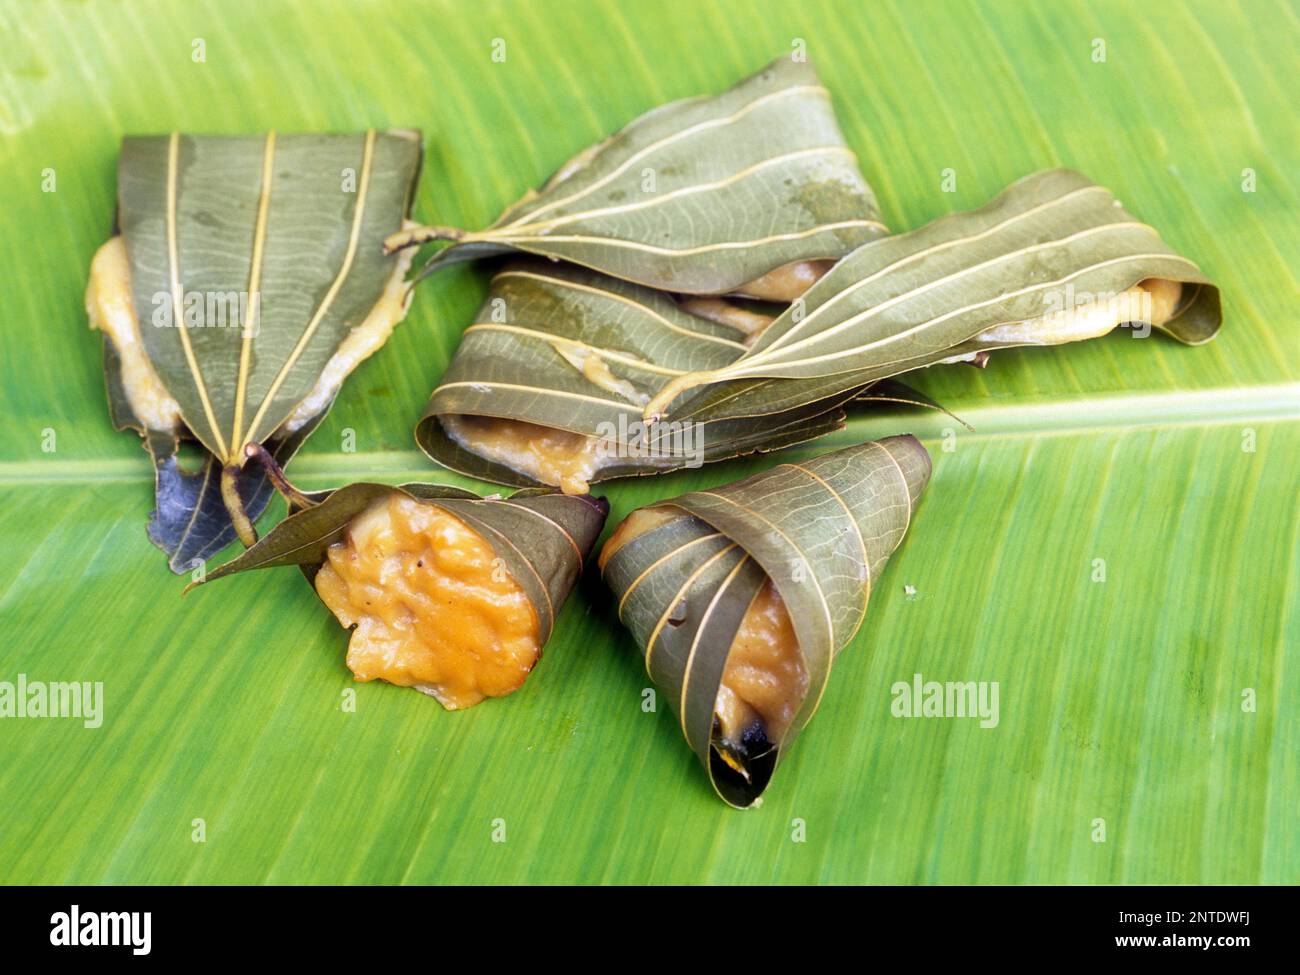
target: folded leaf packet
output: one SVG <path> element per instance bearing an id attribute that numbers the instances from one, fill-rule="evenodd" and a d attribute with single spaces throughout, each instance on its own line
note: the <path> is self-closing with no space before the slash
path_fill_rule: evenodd
<path id="1" fill-rule="evenodd" d="M 899 436 L 842 449 L 803 463 L 785 463 L 749 478 L 707 491 L 697 491 L 636 510 L 621 523 L 600 552 L 600 567 L 615 597 L 618 614 L 643 649 L 648 675 L 674 708 L 687 741 L 705 765 L 717 794 L 734 807 L 749 807 L 762 795 L 782 757 L 817 709 L 835 656 L 861 627 L 872 587 L 903 537 L 931 471 L 929 455 L 914 437 Z"/>
<path id="2" fill-rule="evenodd" d="M 744 354 L 744 333 L 686 312 L 667 294 L 576 267 L 533 259 L 510 264 L 493 278 L 487 297 L 431 398 L 415 433 L 418 444 L 440 464 L 471 476 L 507 485 L 553 485 L 571 493 L 584 493 L 590 483 L 615 477 L 659 472 L 796 443 L 833 431 L 843 424 L 842 404 L 854 396 L 848 391 L 785 408 L 751 395 L 756 409 L 723 422 L 648 426 L 642 421 L 642 408 L 658 390 L 675 377 L 724 366 Z"/>
<path id="3" fill-rule="evenodd" d="M 749 413 L 752 391 L 785 387 L 787 405 L 855 388 L 937 362 L 985 356 L 990 350 L 1025 345 L 1055 345 L 1099 336 L 1124 323 L 1146 323 L 1191 346 L 1213 338 L 1221 322 L 1220 294 L 1195 263 L 1169 249 L 1154 229 L 1130 216 L 1108 190 L 1069 170 L 1040 172 L 1016 182 L 982 209 L 945 216 L 917 230 L 867 243 L 837 264 L 798 301 L 758 335 L 743 355 L 722 367 L 673 378 L 655 394 L 644 410 L 646 417 L 703 418 L 715 421 Z"/>
<path id="4" fill-rule="evenodd" d="M 451 711 L 517 690 L 534 667 L 609 513 L 604 499 L 543 492 L 520 492 L 509 498 L 481 498 L 473 493 L 440 485 L 408 484 L 397 487 L 362 482 L 330 492 L 298 496 L 293 513 L 239 557 L 208 574 L 206 582 L 253 568 L 300 565 L 340 624 L 352 630 L 346 663 L 359 681 L 378 679 L 426 692 Z"/>
<path id="5" fill-rule="evenodd" d="M 696 314 L 702 305 L 574 266 L 541 261 L 520 261 L 499 273 L 416 429 L 416 441 L 434 460 L 465 474 L 506 484 L 548 484 L 581 494 L 593 482 L 633 474 L 654 473 L 810 440 L 840 427 L 845 403 L 872 395 L 886 378 L 939 362 L 984 361 L 992 350 L 1020 345 L 1050 345 L 1097 337 L 1124 323 L 1149 324 L 1190 345 L 1213 337 L 1221 319 L 1218 291 L 1191 261 L 1171 251 L 1152 228 L 1131 218 L 1107 190 L 1070 171 L 1049 171 L 1019 181 L 981 210 L 947 216 L 911 233 L 871 241 L 845 258 L 778 317 Z"/>
<path id="6" fill-rule="evenodd" d="M 710 295 L 735 293 L 784 302 L 803 292 L 829 265 L 861 244 L 888 232 L 879 219 L 876 202 L 838 128 L 827 93 L 810 64 L 784 57 L 718 97 L 686 99 L 656 108 L 564 164 L 543 187 L 513 205 L 490 227 L 477 233 L 449 227 L 421 227 L 392 236 L 387 246 L 393 250 L 435 240 L 453 241 L 425 265 L 420 276 L 449 263 L 519 251 L 574 263 L 625 280 L 668 291 Z"/>
<path id="7" fill-rule="evenodd" d="M 352 135 L 195 136 L 182 134 L 124 139 L 119 163 L 117 232 L 94 256 L 85 302 L 92 326 L 105 332 L 104 365 L 112 420 L 117 429 L 133 428 L 143 437 L 156 467 L 157 507 L 150 520 L 149 537 L 167 553 L 172 570 L 183 573 L 240 536 L 251 545 L 255 522 L 273 492 L 258 461 L 245 463 L 245 444 L 262 444 L 284 465 L 326 414 L 347 374 L 383 344 L 406 313 L 410 293 L 403 280 L 411 258 L 384 257 L 382 239 L 403 226 L 417 180 L 422 150 L 418 132 L 369 132 Z M 188 471 L 177 456 L 181 441 L 197 440 L 205 454 L 200 470 Z"/>

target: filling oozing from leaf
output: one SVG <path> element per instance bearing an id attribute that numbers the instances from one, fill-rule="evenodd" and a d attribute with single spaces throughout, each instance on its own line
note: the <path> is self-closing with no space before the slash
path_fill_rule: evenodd
<path id="1" fill-rule="evenodd" d="M 756 299 L 785 303 L 792 302 L 803 294 L 825 274 L 834 264 L 834 260 L 820 259 L 793 262 L 777 268 L 737 288 L 737 294 Z"/>
<path id="2" fill-rule="evenodd" d="M 788 610 L 771 579 L 767 578 L 755 596 L 742 619 L 730 646 L 715 702 L 712 746 L 725 763 L 748 781 L 750 777 L 750 764 L 778 748 L 807 696 L 809 675 Z M 673 505 L 658 505 L 634 510 L 616 529 L 602 549 L 597 562 L 601 571 L 619 550 L 637 538 L 674 520 L 694 517 Z"/>
<path id="3" fill-rule="evenodd" d="M 598 557 L 598 569 L 603 572 L 607 563 L 619 549 L 632 540 L 660 526 L 684 517 L 692 517 L 683 510 L 670 505 L 658 505 L 636 509 L 621 522 L 604 545 Z"/>
<path id="4" fill-rule="evenodd" d="M 326 364 L 316 384 L 306 398 L 297 406 L 284 425 L 289 432 L 299 429 L 327 407 L 352 371 L 384 345 L 397 325 L 403 321 L 409 308 L 412 292 L 404 280 L 414 257 L 414 250 L 400 253 L 380 296 L 363 321 L 352 328 Z M 404 224 L 404 229 L 418 226 L 408 219 Z"/>
<path id="5" fill-rule="evenodd" d="M 155 371 L 142 342 L 132 291 L 129 259 L 124 239 L 118 234 L 101 246 L 94 256 L 85 301 L 91 327 L 107 333 L 121 362 L 121 383 L 133 412 L 150 430 L 173 431 L 181 424 L 180 410 Z M 397 258 L 385 288 L 365 319 L 352 329 L 327 362 L 312 390 L 283 425 L 288 432 L 298 429 L 328 406 L 346 378 L 359 364 L 383 346 L 398 323 L 404 319 L 410 304 L 410 292 L 404 280 L 415 254 L 406 251 Z M 404 227 L 417 226 L 408 219 Z"/>
<path id="6" fill-rule="evenodd" d="M 763 314 L 724 298 L 705 296 L 689 296 L 679 301 L 679 307 L 688 313 L 715 323 L 729 327 L 743 334 L 745 344 L 750 344 L 775 320 L 772 316 Z"/>
<path id="7" fill-rule="evenodd" d="M 723 760 L 748 780 L 748 764 L 779 746 L 802 705 L 808 690 L 808 673 L 789 614 L 771 579 L 766 579 L 742 620 L 729 651 L 716 701 L 713 746 Z"/>
<path id="8" fill-rule="evenodd" d="M 540 656 L 538 615 L 527 595 L 498 559 L 491 545 L 478 533 L 441 507 L 396 493 L 376 503 L 351 521 L 342 540 L 331 545 L 314 581 L 318 593 L 343 627 L 356 627 L 349 642 L 347 665 L 359 681 L 379 679 L 428 693 L 449 710 L 468 708 L 488 697 L 504 696 L 520 687 Z"/>
<path id="9" fill-rule="evenodd" d="M 134 414 L 148 429 L 164 432 L 174 431 L 181 423 L 179 406 L 167 391 L 156 373 L 144 347 L 132 296 L 129 260 L 124 240 L 119 234 L 101 245 L 92 260 L 85 302 L 91 328 L 103 331 L 109 338 L 119 359 L 122 387 Z"/>
<path id="10" fill-rule="evenodd" d="M 620 397 L 637 406 L 644 406 L 649 399 L 649 394 L 640 391 L 630 382 L 615 375 L 607 363 L 596 350 L 583 343 L 556 339 L 551 342 L 557 353 L 589 382 L 597 387 Z"/>
<path id="11" fill-rule="evenodd" d="M 566 494 L 587 494 L 590 480 L 602 466 L 598 440 L 593 437 L 513 419 L 463 414 L 442 414 L 438 418 L 447 435 L 460 446 L 483 458 L 511 469 L 541 483 L 559 487 Z"/>
<path id="12" fill-rule="evenodd" d="M 1050 345 L 1101 337 L 1122 323 L 1140 322 L 1160 327 L 1174 317 L 1182 298 L 1183 286 L 1181 282 L 1150 277 L 1119 294 L 1099 298 L 1050 313 L 1039 319 L 998 325 L 979 334 L 975 342 L 1003 345 Z"/>

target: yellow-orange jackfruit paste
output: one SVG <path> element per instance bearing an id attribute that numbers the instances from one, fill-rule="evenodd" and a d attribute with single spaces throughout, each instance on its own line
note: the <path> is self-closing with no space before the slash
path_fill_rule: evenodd
<path id="1" fill-rule="evenodd" d="M 592 437 L 522 421 L 488 416 L 447 414 L 439 417 L 442 426 L 452 440 L 478 455 L 524 474 L 542 483 L 560 487 L 565 494 L 587 494 L 590 480 L 601 466 L 597 440 Z"/>
<path id="2" fill-rule="evenodd" d="M 358 681 L 383 680 L 429 693 L 449 710 L 471 707 L 486 698 L 506 695 L 522 684 L 541 654 L 539 621 L 532 603 L 481 535 L 443 508 L 394 493 L 352 519 L 342 540 L 331 545 L 314 581 L 319 596 L 344 627 L 355 627 L 348 647 L 347 665 Z"/>
<path id="3" fill-rule="evenodd" d="M 805 292 L 823 276 L 834 264 L 834 260 L 808 260 L 794 262 L 777 268 L 751 281 L 737 289 L 739 294 L 757 299 L 778 302 L 791 302 Z"/>
<path id="4" fill-rule="evenodd" d="M 809 689 L 807 670 L 788 611 L 772 580 L 768 577 L 751 602 L 731 643 L 715 703 L 715 745 L 725 760 L 743 774 L 744 768 L 734 755 L 749 756 L 760 742 L 777 746 L 797 714 Z M 693 517 L 684 511 L 666 505 L 638 509 L 621 523 L 600 554 L 601 569 L 619 548 L 646 532 L 681 517 Z"/>
<path id="5" fill-rule="evenodd" d="M 783 601 L 769 577 L 764 583 L 743 618 L 729 651 L 715 705 L 719 736 L 724 746 L 723 755 L 732 750 L 748 751 L 746 737 L 759 721 L 768 743 L 779 744 L 796 716 L 808 690 L 808 675 L 792 623 Z"/>

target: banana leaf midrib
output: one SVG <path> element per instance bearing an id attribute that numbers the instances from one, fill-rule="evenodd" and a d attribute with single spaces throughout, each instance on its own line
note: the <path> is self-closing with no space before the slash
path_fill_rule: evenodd
<path id="1" fill-rule="evenodd" d="M 1197 3 L 1151 12 L 1119 0 L 1091 2 L 1084 17 L 1108 43 L 1108 64 L 1089 64 L 1074 26 L 1026 4 L 958 4 L 942 19 L 911 3 L 730 6 L 704 13 L 688 0 L 618 7 L 614 32 L 601 23 L 613 5 L 581 0 L 499 31 L 497 4 L 436 13 L 415 0 L 376 6 L 321 0 L 316 61 L 283 57 L 302 37 L 303 17 L 287 5 L 221 5 L 225 26 L 215 40 L 182 6 L 124 1 L 110 10 L 62 3 L 16 22 L 4 155 L 9 272 L 5 493 L 7 646 L 3 677 L 107 680 L 105 725 L 91 732 L 71 722 L 0 721 L 5 761 L 0 860 L 11 883 L 1147 884 L 1296 883 L 1294 711 L 1271 709 L 1295 696 L 1295 504 L 1287 460 L 1300 445 L 1292 309 L 1300 257 L 1294 227 L 1296 115 L 1285 102 L 1297 28 L 1294 5 Z M 804 37 L 895 231 L 956 205 L 971 205 L 1044 160 L 1063 158 L 1111 187 L 1222 287 L 1230 328 L 1201 351 L 1119 333 L 1081 347 L 994 354 L 989 369 L 927 369 L 916 382 L 979 429 L 969 436 L 941 415 L 850 416 L 849 426 L 793 456 L 912 428 L 935 454 L 937 483 L 874 597 L 863 632 L 841 656 L 821 710 L 754 815 L 728 815 L 687 753 L 662 695 L 655 715 L 637 707 L 647 680 L 630 639 L 605 615 L 597 582 L 571 601 L 541 669 L 518 696 L 462 715 L 444 715 L 415 693 L 352 682 L 341 660 L 342 634 L 293 572 L 267 573 L 182 599 L 141 532 L 154 472 L 133 438 L 112 433 L 99 392 L 98 343 L 76 311 L 83 267 L 112 218 L 112 145 L 122 127 L 165 126 L 203 106 L 205 127 L 257 132 L 294 118 L 349 127 L 411 118 L 440 133 L 416 211 L 484 225 L 509 198 L 575 150 L 663 98 L 719 90 L 795 37 Z M 392 343 L 357 374 L 290 470 L 304 486 L 437 477 L 410 430 L 454 344 L 420 351 L 468 321 L 486 282 L 477 269 L 428 282 Z M 1001 726 L 891 717 L 887 688 L 912 676 L 1003 681 Z M 609 487 L 617 512 L 771 464 L 752 460 Z M 1077 595 L 1065 612 L 1042 596 L 1042 566 L 1052 552 Z M 485 826 L 499 815 L 509 823 L 509 843 L 488 846 Z M 1087 582 L 1088 558 L 1107 557 L 1110 583 Z M 492 63 L 483 40 L 503 34 L 510 61 Z M 43 166 L 58 167 L 58 193 L 35 191 Z M 208 64 L 189 62 L 193 34 L 206 34 Z M 208 843 L 189 843 L 184 824 L 205 817 Z M 1258 689 L 1260 712 L 1243 714 L 1237 690 Z M 457 62 L 428 84 L 431 51 Z M 937 167 L 955 167 L 957 191 L 940 193 Z M 58 452 L 42 453 L 35 433 L 56 428 Z M 1106 818 L 1107 843 L 1089 842 L 1088 822 Z M 339 713 L 339 693 L 354 688 L 358 713 Z M 1241 453 L 1245 427 L 1258 431 L 1259 453 Z M 1258 193 L 1242 192 L 1243 166 L 1258 172 Z M 337 449 L 346 428 L 357 431 L 356 454 Z M 795 816 L 807 823 L 805 844 L 789 842 Z M 329 99 L 321 63 L 348 99 Z M 1114 653 L 1098 641 L 1132 633 Z"/>

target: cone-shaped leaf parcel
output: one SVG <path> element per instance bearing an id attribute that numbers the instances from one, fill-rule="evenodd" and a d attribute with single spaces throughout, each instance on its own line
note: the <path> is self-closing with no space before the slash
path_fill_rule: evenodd
<path id="1" fill-rule="evenodd" d="M 754 341 L 745 354 L 723 367 L 672 379 L 647 405 L 645 415 L 721 419 L 750 411 L 753 388 L 799 390 L 811 382 L 811 395 L 827 395 L 948 359 L 977 356 L 996 348 L 1063 343 L 1098 336 L 1125 322 L 1147 322 L 1188 345 L 1212 339 L 1221 321 L 1219 292 L 1192 261 L 1173 252 L 1152 228 L 1129 215 L 1109 191 L 1072 172 L 1055 169 L 1021 179 L 980 210 L 949 215 L 909 233 L 874 240 L 842 260 Z"/>
<path id="2" fill-rule="evenodd" d="M 245 464 L 243 446 L 262 442 L 283 465 L 327 412 L 346 374 L 381 345 L 407 309 L 406 260 L 383 255 L 382 239 L 403 226 L 418 175 L 422 149 L 418 132 L 369 132 L 350 135 L 187 136 L 131 137 L 123 141 L 118 177 L 118 234 L 97 253 L 86 300 L 93 324 L 105 331 L 105 368 L 114 423 L 140 431 L 157 467 L 157 504 L 149 535 L 169 556 L 170 567 L 181 573 L 226 545 L 264 509 L 272 492 L 258 463 Z M 196 439 L 207 455 L 199 469 L 188 472 L 177 460 L 179 441 Z"/>
<path id="3" fill-rule="evenodd" d="M 699 294 L 743 293 L 780 300 L 802 291 L 830 262 L 887 231 L 879 221 L 876 202 L 838 128 L 827 93 L 810 64 L 784 57 L 718 97 L 690 99 L 660 106 L 567 162 L 538 192 L 530 192 L 486 230 L 475 232 L 443 227 L 424 227 L 390 238 L 392 249 L 435 240 L 453 240 L 424 267 L 421 276 L 442 265 L 501 253 L 524 252 L 560 259 L 663 290 Z"/>
<path id="4" fill-rule="evenodd" d="M 835 654 L 847 644 L 863 621 L 871 588 L 902 539 L 930 473 L 930 457 L 914 437 L 900 436 L 843 449 L 804 463 L 789 463 L 723 487 L 686 494 L 636 511 L 622 523 L 601 554 L 602 574 L 614 593 L 619 616 L 643 650 L 649 676 L 674 706 L 689 744 L 703 762 L 719 795 L 732 806 L 748 807 L 763 793 L 779 760 L 817 709 Z"/>
<path id="5" fill-rule="evenodd" d="M 240 556 L 208 574 L 205 582 L 250 569 L 299 565 L 341 623 L 354 629 L 348 663 L 360 679 L 381 678 L 430 692 L 449 708 L 467 707 L 486 696 L 498 696 L 519 686 L 539 656 L 610 510 L 604 499 L 527 490 L 506 498 L 483 498 L 463 490 L 439 485 L 407 484 L 397 487 L 363 482 L 302 498 L 288 517 Z M 526 622 L 528 652 L 508 661 L 504 635 L 512 613 Z M 356 654 L 375 646 L 388 663 L 367 673 L 356 665 Z M 415 532 L 405 536 L 392 532 L 391 511 L 417 522 Z M 350 574 L 349 563 L 373 564 L 377 571 L 368 578 Z M 512 669 L 505 684 L 500 684 L 501 668 Z M 477 599 L 476 589 L 490 588 L 484 599 Z M 350 597 L 356 610 L 340 611 Z"/>

